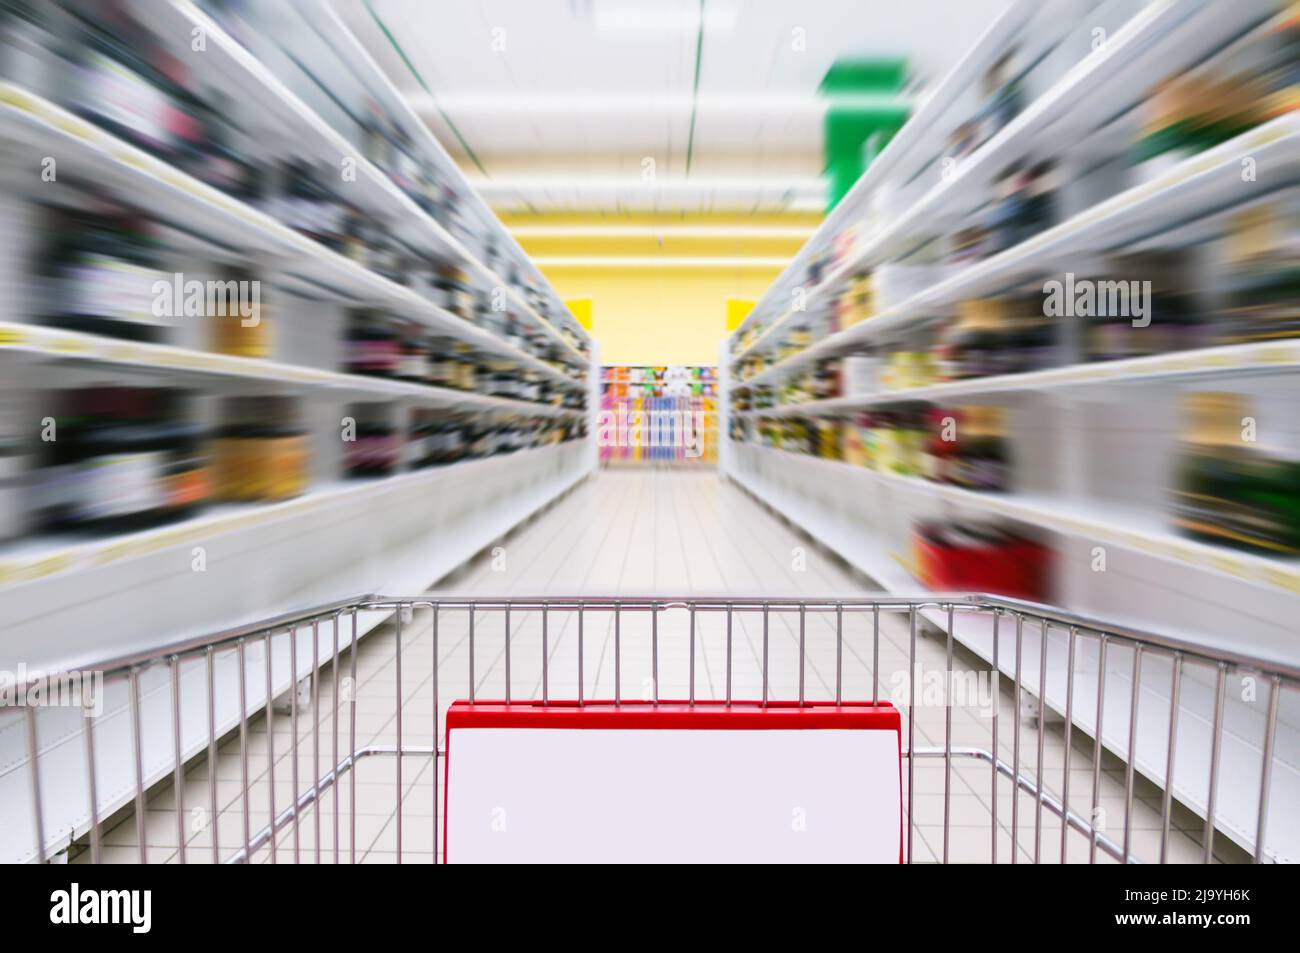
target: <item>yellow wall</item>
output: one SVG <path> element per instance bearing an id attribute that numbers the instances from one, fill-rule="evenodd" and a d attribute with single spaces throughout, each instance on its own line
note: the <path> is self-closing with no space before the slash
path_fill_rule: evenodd
<path id="1" fill-rule="evenodd" d="M 546 267 L 545 274 L 562 297 L 590 296 L 593 300 L 593 335 L 599 344 L 602 364 L 717 364 L 722 341 L 727 337 L 726 306 L 727 297 L 758 297 L 779 273 L 779 269 L 711 269 L 645 268 L 625 269 L 566 267 Z"/>
<path id="2" fill-rule="evenodd" d="M 689 236 L 612 238 L 595 235 L 551 237 L 522 234 L 517 238 L 531 257 L 650 257 L 663 259 L 664 265 L 621 267 L 538 263 L 562 298 L 592 298 L 592 333 L 599 345 L 602 364 L 717 364 L 722 341 L 727 337 L 727 298 L 758 298 L 780 272 L 780 266 L 674 267 L 672 259 L 699 257 L 790 259 L 804 241 L 799 237 L 693 237 Z M 815 217 L 768 217 L 674 216 L 657 219 L 631 216 L 546 217 L 515 216 L 505 219 L 507 226 L 555 224 L 569 226 L 633 225 L 657 222 L 673 226 L 813 226 Z"/>

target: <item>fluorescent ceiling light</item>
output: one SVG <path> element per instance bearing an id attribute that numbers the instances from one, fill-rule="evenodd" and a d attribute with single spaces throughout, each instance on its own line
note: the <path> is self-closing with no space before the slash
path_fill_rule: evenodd
<path id="1" fill-rule="evenodd" d="M 479 192 L 499 194 L 510 191 L 550 190 L 592 192 L 596 191 L 679 192 L 788 192 L 823 193 L 826 187 L 824 180 L 816 177 L 757 176 L 694 176 L 690 177 L 668 176 L 645 179 L 636 171 L 623 176 L 519 176 L 467 177 L 470 185 Z"/>
<path id="2" fill-rule="evenodd" d="M 478 92 L 448 92 L 437 97 L 437 106 L 450 115 L 465 117 L 485 115 L 503 117 L 573 115 L 608 116 L 633 116 L 644 115 L 689 117 L 694 108 L 701 115 L 747 116 L 821 119 L 830 104 L 828 100 L 819 96 L 789 94 L 759 95 L 740 93 L 702 94 L 697 99 L 688 92 L 656 94 L 580 91 L 537 92 L 529 94 Z M 902 105 L 910 102 L 905 96 L 855 95 L 835 98 L 835 104 L 873 108 Z M 436 112 L 433 98 L 421 91 L 407 94 L 412 106 L 418 112 L 428 114 Z"/>
<path id="3" fill-rule="evenodd" d="M 596 0 L 593 13 L 593 22 L 598 31 L 610 33 L 625 32 L 676 32 L 695 31 L 700 25 L 700 5 L 692 0 L 679 0 L 674 4 L 661 0 L 656 3 L 621 3 L 608 0 Z M 720 4 L 716 2 L 704 5 L 703 26 L 708 31 L 728 31 L 734 28 L 737 18 L 735 6 Z"/>
<path id="4" fill-rule="evenodd" d="M 539 256 L 532 259 L 538 267 L 653 268 L 748 268 L 781 269 L 790 263 L 790 257 L 743 257 L 631 256 Z"/>
<path id="5" fill-rule="evenodd" d="M 557 225 L 530 225 L 506 226 L 517 238 L 581 238 L 586 237 L 609 238 L 726 238 L 751 239 L 806 239 L 814 233 L 816 226 L 777 226 L 755 225 L 717 226 L 691 225 L 605 225 L 594 224 L 573 226 Z"/>

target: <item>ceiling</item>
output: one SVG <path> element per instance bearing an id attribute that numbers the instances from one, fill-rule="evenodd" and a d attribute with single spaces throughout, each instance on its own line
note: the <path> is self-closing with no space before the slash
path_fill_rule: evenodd
<path id="1" fill-rule="evenodd" d="M 341 16 L 490 202 L 502 211 L 805 211 L 822 207 L 822 104 L 816 91 L 829 66 L 840 57 L 907 56 L 915 80 L 903 96 L 918 97 L 962 56 L 1010 0 L 648 0 L 331 0 Z"/>

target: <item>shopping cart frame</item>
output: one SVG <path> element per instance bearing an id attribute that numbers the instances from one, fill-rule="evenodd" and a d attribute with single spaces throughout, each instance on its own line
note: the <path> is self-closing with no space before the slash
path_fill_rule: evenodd
<path id="1" fill-rule="evenodd" d="M 1061 819 L 1061 860 L 1071 828 L 1088 838 L 1090 864 L 1099 851 L 1120 862 L 1141 862 L 1132 850 L 1133 757 L 1125 758 L 1125 824 L 1118 843 L 1095 825 L 1103 745 L 1094 740 L 1088 817 L 1071 807 L 1069 788 L 1071 737 L 1074 730 L 1076 645 L 1095 639 L 1099 654 L 1097 696 L 1095 725 L 1102 725 L 1109 647 L 1130 647 L 1133 659 L 1128 752 L 1134 752 L 1143 657 L 1158 655 L 1171 659 L 1171 707 L 1165 779 L 1172 773 L 1177 742 L 1178 699 L 1185 666 L 1202 665 L 1215 675 L 1215 700 L 1202 862 L 1212 862 L 1226 682 L 1229 672 L 1249 673 L 1268 685 L 1253 861 L 1263 859 L 1280 695 L 1300 689 L 1300 668 L 1233 651 L 1218 651 L 1190 641 L 1113 624 L 1044 605 L 994 595 L 929 593 L 915 596 L 870 595 L 841 598 L 623 597 L 489 597 L 364 595 L 166 646 L 67 668 L 103 672 L 105 681 L 122 680 L 129 690 L 135 782 L 132 801 L 141 862 L 148 861 L 144 822 L 148 794 L 141 763 L 140 675 L 159 665 L 170 671 L 175 763 L 173 774 L 179 862 L 186 862 L 184 784 L 187 764 L 203 758 L 215 765 L 219 743 L 228 736 L 240 738 L 243 844 L 223 857 L 215 828 L 220 819 L 215 770 L 208 770 L 212 862 L 241 863 L 269 844 L 269 860 L 278 862 L 277 835 L 292 824 L 294 862 L 303 859 L 297 834 L 303 813 L 348 774 L 351 780 L 347 858 L 356 862 L 356 764 L 367 758 L 392 757 L 398 794 L 395 810 L 398 863 L 402 853 L 402 763 L 405 758 L 435 758 L 435 778 L 445 751 L 441 746 L 403 744 L 402 632 L 415 610 L 432 612 L 433 739 L 439 739 L 439 621 L 445 612 L 467 612 L 469 644 L 466 701 L 477 702 L 474 669 L 475 620 L 484 613 L 503 613 L 505 697 L 492 702 L 523 701 L 511 696 L 511 612 L 537 612 L 541 619 L 540 705 L 595 702 L 584 697 L 584 617 L 609 612 L 613 619 L 613 698 L 604 700 L 621 705 L 625 614 L 649 613 L 652 702 L 659 704 L 660 614 L 675 609 L 689 613 L 689 704 L 696 704 L 697 619 L 701 613 L 726 614 L 725 704 L 733 700 L 733 621 L 742 615 L 762 618 L 761 704 L 812 704 L 806 690 L 808 615 L 831 614 L 836 622 L 834 703 L 844 703 L 844 617 L 862 613 L 871 617 L 872 687 L 870 702 L 880 701 L 881 614 L 904 614 L 908 624 L 910 674 L 916 666 L 918 630 L 927 618 L 945 620 L 947 687 L 952 685 L 955 615 L 987 612 L 993 619 L 991 743 L 988 748 L 952 744 L 952 705 L 947 696 L 943 747 L 916 746 L 916 704 L 905 704 L 907 769 L 905 863 L 913 860 L 917 760 L 944 760 L 942 863 L 948 863 L 954 759 L 972 759 L 988 765 L 991 781 L 990 861 L 998 862 L 998 777 L 1034 799 L 1034 863 L 1043 861 L 1043 809 Z M 998 710 L 1003 674 L 999 668 L 1000 628 L 1014 626 L 1013 712 L 1046 685 L 1047 651 L 1042 651 L 1037 683 L 1022 667 L 1021 648 L 1035 626 L 1045 648 L 1052 629 L 1068 632 L 1068 667 L 1064 718 L 1065 762 L 1059 796 L 1043 783 L 1045 733 L 1040 722 L 1033 774 L 1020 756 L 1021 717 L 1015 717 L 1013 760 L 1000 757 Z M 388 613 L 398 636 L 394 639 L 396 744 L 356 745 L 356 698 L 339 700 L 340 661 L 346 653 L 355 683 L 359 613 Z M 310 690 L 313 703 L 311 742 L 314 776 L 300 784 L 299 676 L 288 693 L 272 691 L 272 639 L 287 636 L 291 653 L 296 652 L 300 630 L 312 632 Z M 180 667 L 186 660 L 206 666 L 209 732 L 205 751 L 186 759 L 180 750 Z M 577 698 L 551 698 L 547 624 L 556 612 L 577 613 Z M 798 693 L 794 699 L 771 698 L 771 619 L 789 613 L 798 618 Z M 267 722 L 270 823 L 258 830 L 250 829 L 249 722 L 261 712 Z M 274 697 L 287 694 L 293 727 L 293 803 L 278 808 L 275 800 Z M 230 651 L 238 658 L 240 704 L 238 729 L 219 733 L 214 717 L 213 658 Z M 94 723 L 87 717 L 84 739 L 89 820 L 84 835 L 92 862 L 100 862 L 104 820 L 98 809 Z M 50 861 L 44 830 L 35 710 L 25 708 L 26 740 L 38 862 Z M 321 672 L 327 664 L 333 677 L 332 753 L 329 767 L 320 771 L 322 725 L 315 715 Z M 251 708 L 245 697 L 247 648 L 257 642 L 266 645 L 266 704 Z M 1162 784 L 1159 862 L 1166 863 L 1171 824 L 1172 785 Z M 1020 796 L 1011 797 L 1011 862 L 1017 862 Z M 341 861 L 339 800 L 335 792 L 333 861 Z M 315 826 L 314 860 L 321 862 L 321 809 L 310 812 Z M 347 706 L 348 749 L 341 755 L 339 711 Z M 330 626 L 332 652 L 318 657 L 321 626 Z M 438 818 L 438 784 L 433 784 L 433 818 Z"/>

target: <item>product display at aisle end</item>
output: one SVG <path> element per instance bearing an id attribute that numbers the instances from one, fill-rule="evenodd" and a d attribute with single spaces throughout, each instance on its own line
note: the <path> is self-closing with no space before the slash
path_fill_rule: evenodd
<path id="1" fill-rule="evenodd" d="M 794 4 L 701 0 L 365 0 L 0 0 L 0 749 L 0 862 L 17 864 L 656 863 L 1096 864 L 1069 915 L 1079 929 L 1137 907 L 1126 865 L 1219 864 L 1232 890 L 1254 886 L 1228 866 L 1300 859 L 1300 348 L 1300 0 L 987 0 Z M 1151 908 L 1175 916 L 1266 915 L 1245 892 L 1196 907 L 1180 894 Z M 1012 912 L 1040 912 L 1032 893 L 1012 899 Z"/>
<path id="2" fill-rule="evenodd" d="M 602 463 L 717 465 L 717 381 L 716 366 L 604 366 L 602 373 L 602 392 L 597 427 L 597 436 Z"/>

